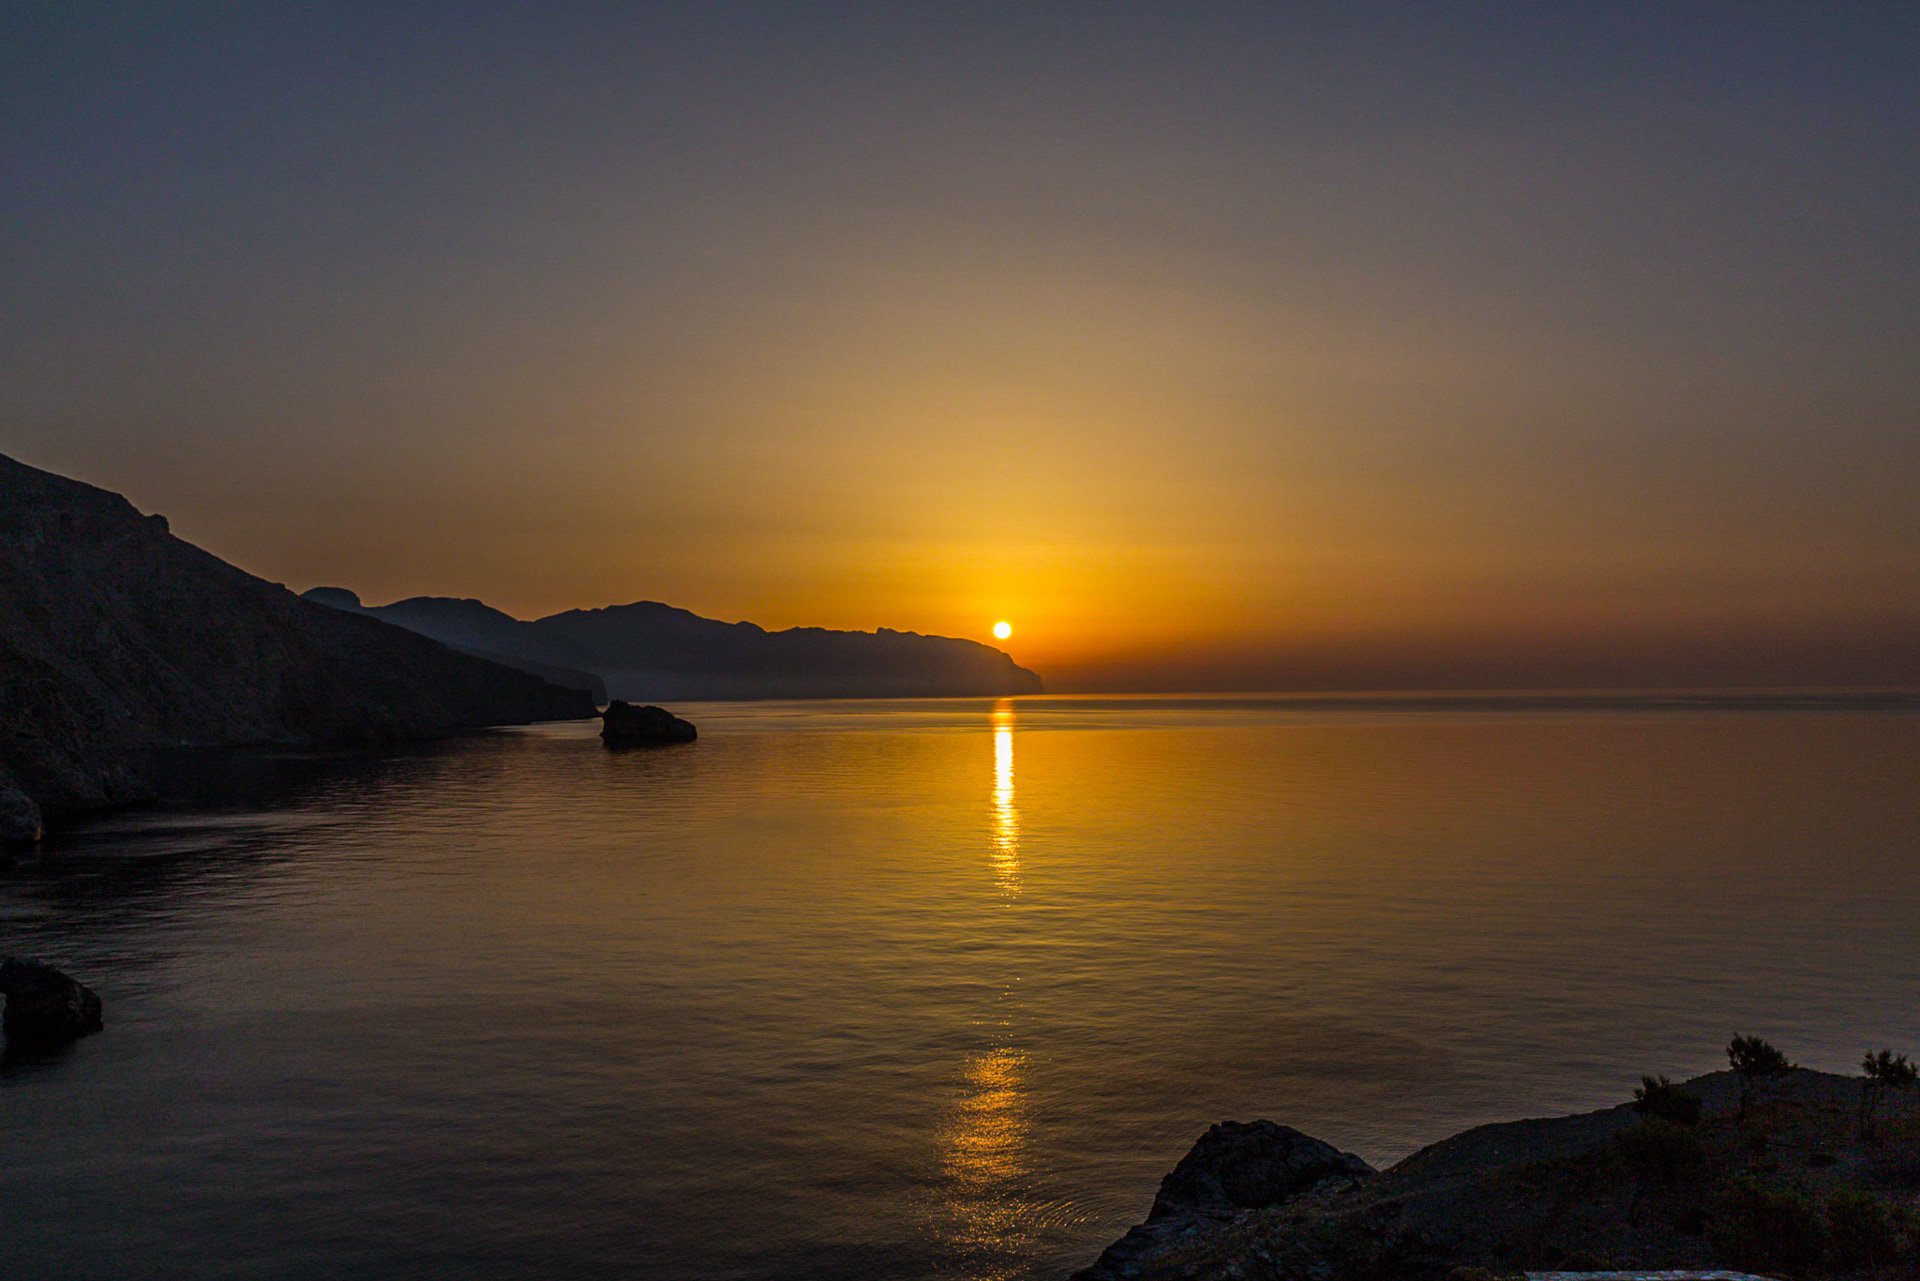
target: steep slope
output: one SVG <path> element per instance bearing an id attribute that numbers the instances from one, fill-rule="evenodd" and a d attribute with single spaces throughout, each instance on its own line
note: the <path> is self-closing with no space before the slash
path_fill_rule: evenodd
<path id="1" fill-rule="evenodd" d="M 164 746 L 349 741 L 436 735 L 480 726 L 591 716 L 590 697 L 476 658 L 384 622 L 317 606 L 170 535 L 163 517 L 143 515 L 117 495 L 0 457 L 0 824 L 8 837 L 29 836 L 42 818 L 151 797 L 153 751 Z"/>
<path id="2" fill-rule="evenodd" d="M 593 672 L 541 660 L 512 652 L 523 623 L 478 601 L 428 597 L 414 598 L 369 610 L 352 591 L 321 586 L 302 593 L 305 599 L 340 610 L 371 615 L 431 638 L 461 652 L 521 670 L 562 687 L 586 690 L 599 705 L 610 700 L 603 680 Z"/>
<path id="3" fill-rule="evenodd" d="M 685 699 L 994 696 L 1041 692 L 1041 679 L 998 650 L 972 641 L 881 629 L 873 634 L 800 627 L 771 633 L 751 623 L 724 623 L 655 602 L 565 612 L 532 621 L 518 620 L 478 601 L 420 597 L 365 611 L 451 644 L 531 662 L 590 671 L 603 679 L 609 696 L 633 701 Z M 341 608 L 363 608 L 353 594 L 336 588 L 315 588 L 308 597 Z"/>

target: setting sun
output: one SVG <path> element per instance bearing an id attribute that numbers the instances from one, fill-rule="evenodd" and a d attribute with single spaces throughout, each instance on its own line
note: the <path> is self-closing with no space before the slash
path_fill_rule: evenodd
<path id="1" fill-rule="evenodd" d="M 1006 640 L 1012 635 L 1012 628 L 1010 623 L 1004 620 L 995 623 L 992 629 L 995 639 Z"/>

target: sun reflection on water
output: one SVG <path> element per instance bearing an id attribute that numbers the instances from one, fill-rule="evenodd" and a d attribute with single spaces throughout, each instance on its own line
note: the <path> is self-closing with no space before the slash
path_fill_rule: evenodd
<path id="1" fill-rule="evenodd" d="M 1030 1192 L 1030 1098 L 1027 1053 L 1009 1043 L 1017 975 L 1009 975 L 990 1025 L 994 1030 L 993 1045 L 970 1054 L 962 1064 L 957 1097 L 937 1135 L 944 1183 L 948 1238 L 968 1261 L 967 1275 L 977 1281 L 1007 1281 L 1026 1274 L 1030 1250 L 1044 1223 L 1043 1208 Z M 1011 906 L 1021 893 L 1020 826 L 1015 791 L 1012 703 L 1002 700 L 991 712 L 994 751 L 988 855 L 994 883 L 1003 904 Z"/>
<path id="2" fill-rule="evenodd" d="M 969 1057 L 963 1068 L 963 1093 L 941 1135 L 942 1167 L 945 1178 L 950 1240 L 968 1262 L 967 1275 L 979 1281 L 1004 1281 L 1024 1274 L 1029 1249 L 1041 1226 L 1036 1204 L 1023 1185 L 1029 1172 L 1030 1103 L 1025 1080 L 1029 1060 L 1025 1052 L 1003 1045 Z"/>
<path id="3" fill-rule="evenodd" d="M 1013 738 L 1014 713 L 1010 702 L 1003 701 L 997 704 L 992 714 L 994 740 L 993 835 L 991 849 L 992 866 L 1002 894 L 1009 899 L 1017 897 L 1021 889 L 1019 850 L 1019 817 L 1015 802 Z"/>

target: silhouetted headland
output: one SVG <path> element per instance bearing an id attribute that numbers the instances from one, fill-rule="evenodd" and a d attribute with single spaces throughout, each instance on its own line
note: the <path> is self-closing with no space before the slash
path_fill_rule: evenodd
<path id="1" fill-rule="evenodd" d="M 121 496 L 0 457 L 0 840 L 34 840 L 46 818 L 155 798 L 158 750 L 175 747 L 289 743 L 332 744 L 435 736 L 487 726 L 592 716 L 591 695 L 465 654 L 405 629 L 314 604 L 171 535 L 163 517 L 144 516 Z"/>
<path id="2" fill-rule="evenodd" d="M 1482 1125 L 1422 1149 L 1381 1172 L 1335 1147 L 1270 1121 L 1216 1125 L 1163 1181 L 1146 1222 L 1130 1230 L 1074 1281 L 1162 1281 L 1198 1277 L 1335 1281 L 1445 1281 L 1449 1278 L 1517 1276 L 1525 1270 L 1666 1270 L 1724 1268 L 1799 1278 L 1914 1276 L 1920 1244 L 1909 1203 L 1920 1180 L 1920 1103 L 1912 1089 L 1886 1091 L 1870 1130 L 1864 1080 L 1788 1067 L 1754 1085 L 1751 1108 L 1735 1072 L 1717 1072 L 1676 1085 L 1648 1080 L 1658 1097 L 1583 1114 Z"/>
<path id="3" fill-rule="evenodd" d="M 1042 692 L 1041 678 L 997 649 L 975 641 L 882 629 L 874 633 L 801 628 L 770 632 L 750 622 L 726 623 L 653 601 L 567 612 L 524 622 L 477 600 L 419 596 L 379 607 L 365 607 L 353 592 L 324 586 L 305 593 L 308 599 L 395 623 L 461 649 L 509 661 L 585 671 L 603 680 L 606 696 L 627 701 L 786 698 L 1007 696 Z"/>

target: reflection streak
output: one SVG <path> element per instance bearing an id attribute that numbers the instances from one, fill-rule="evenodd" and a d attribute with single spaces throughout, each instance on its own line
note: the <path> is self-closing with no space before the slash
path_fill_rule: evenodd
<path id="1" fill-rule="evenodd" d="M 1013 741 L 1013 711 L 1010 703 L 1003 702 L 995 706 L 993 714 L 995 761 L 994 765 L 992 865 L 1002 896 L 1009 899 L 1016 898 L 1021 890 L 1019 851 L 1019 819 L 1015 801 Z"/>
<path id="2" fill-rule="evenodd" d="M 1042 1223 L 1041 1211 L 1024 1182 L 1029 1174 L 1030 1107 L 1027 1053 L 1006 1043 L 1010 1022 L 1003 1004 L 994 1045 L 969 1055 L 962 1066 L 960 1095 L 938 1135 L 952 1242 L 969 1261 L 968 1274 L 977 1281 L 1008 1281 L 1025 1273 L 1022 1265 Z M 1012 703 L 1002 700 L 991 712 L 994 748 L 989 856 L 994 882 L 1003 904 L 1010 907 L 1021 894 L 1020 827 L 1015 791 Z M 1002 1002 L 1011 1000 L 1015 986 L 1010 980 L 1001 993 Z"/>

